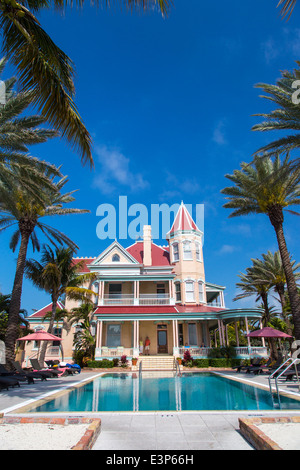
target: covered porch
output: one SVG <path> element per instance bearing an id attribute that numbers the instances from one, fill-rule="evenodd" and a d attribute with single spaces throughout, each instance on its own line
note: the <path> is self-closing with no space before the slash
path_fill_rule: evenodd
<path id="1" fill-rule="evenodd" d="M 228 311 L 190 313 L 186 312 L 179 312 L 176 306 L 144 307 L 97 307 L 96 315 L 97 321 L 95 359 L 111 358 L 125 355 L 129 358 L 147 354 L 156 355 L 183 356 L 185 349 L 189 349 L 192 357 L 208 357 L 209 350 L 216 345 L 211 340 L 210 331 L 215 325 L 221 347 L 228 345 L 228 336 L 226 332 L 228 323 L 236 322 L 242 317 L 246 325 L 246 329 L 248 333 L 248 319 L 261 319 L 261 313 L 259 309 L 232 310 Z M 239 347 L 237 335 L 237 357 L 248 357 L 252 355 L 267 355 L 267 350 L 264 343 L 261 347 L 251 347 L 250 338 L 248 338 L 248 346 Z M 148 336 L 150 343 L 150 350 L 145 352 L 145 341 Z M 126 311 L 120 311 L 125 308 Z"/>

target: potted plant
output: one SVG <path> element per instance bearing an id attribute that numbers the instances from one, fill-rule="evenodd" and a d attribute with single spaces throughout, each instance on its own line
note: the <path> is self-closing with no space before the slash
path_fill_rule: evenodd
<path id="1" fill-rule="evenodd" d="M 177 357 L 177 361 L 180 366 L 182 363 L 182 358 L 181 357 Z"/>
<path id="2" fill-rule="evenodd" d="M 135 366 L 137 365 L 138 358 L 134 357 L 132 359 L 132 365 Z"/>

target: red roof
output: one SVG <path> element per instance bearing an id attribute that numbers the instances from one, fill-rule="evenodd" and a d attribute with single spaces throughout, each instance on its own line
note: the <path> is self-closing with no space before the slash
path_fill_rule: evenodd
<path id="1" fill-rule="evenodd" d="M 95 312 L 95 314 L 134 314 L 162 314 L 169 313 L 173 314 L 184 313 L 200 313 L 217 312 L 225 309 L 213 307 L 209 307 L 202 305 L 186 306 L 179 304 L 174 305 L 176 306 L 165 305 L 167 306 L 98 306 Z"/>
<path id="2" fill-rule="evenodd" d="M 83 267 L 80 269 L 80 273 L 89 273 L 90 271 L 87 266 L 88 265 L 92 263 L 96 258 L 95 257 L 93 258 L 73 258 L 73 264 L 77 264 L 82 263 Z"/>
<path id="3" fill-rule="evenodd" d="M 151 243 L 152 266 L 163 266 L 170 265 L 170 257 L 169 252 L 165 249 L 153 243 Z M 139 241 L 127 248 L 126 249 L 130 255 L 134 257 L 140 264 L 143 264 L 143 254 L 144 256 L 143 247 L 143 241 Z"/>
<path id="4" fill-rule="evenodd" d="M 197 305 L 189 306 L 178 304 L 176 304 L 176 309 L 177 309 L 179 313 L 199 313 L 212 312 L 216 312 L 224 310 L 224 308 L 211 307 L 203 305 Z"/>
<path id="5" fill-rule="evenodd" d="M 35 312 L 29 317 L 30 319 L 34 317 L 38 318 L 46 316 L 47 313 L 52 311 L 52 307 L 53 303 L 50 303 L 50 304 Z M 60 309 L 64 309 L 64 305 L 59 301 L 57 303 L 57 308 Z"/>
<path id="6" fill-rule="evenodd" d="M 95 314 L 133 314 L 131 313 L 138 314 L 146 314 L 167 313 L 172 313 L 176 314 L 177 312 L 174 306 L 101 306 L 96 309 Z"/>
<path id="7" fill-rule="evenodd" d="M 178 231 L 189 231 L 194 230 L 199 232 L 200 231 L 196 225 L 186 207 L 182 202 L 174 220 L 173 224 L 169 232 L 169 234 L 171 234 Z"/>

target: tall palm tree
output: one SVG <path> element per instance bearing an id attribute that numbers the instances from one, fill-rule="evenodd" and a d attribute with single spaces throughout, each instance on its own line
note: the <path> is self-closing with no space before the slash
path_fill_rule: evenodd
<path id="1" fill-rule="evenodd" d="M 18 254 L 16 270 L 13 287 L 9 313 L 9 322 L 6 337 L 6 346 L 8 363 L 12 361 L 14 357 L 15 342 L 17 337 L 16 324 L 18 313 L 20 309 L 24 271 L 29 241 L 31 241 L 33 249 L 40 250 L 40 243 L 35 229 L 39 229 L 46 238 L 54 245 L 61 244 L 66 244 L 73 249 L 77 248 L 74 242 L 62 232 L 44 223 L 41 219 L 45 217 L 52 216 L 85 213 L 89 212 L 88 210 L 69 208 L 65 208 L 64 205 L 74 201 L 73 192 L 62 193 L 62 190 L 67 181 L 67 177 L 63 177 L 58 182 L 52 181 L 56 191 L 51 190 L 47 187 L 40 187 L 39 192 L 39 202 L 29 193 L 23 190 L 17 182 L 11 190 L 6 192 L 6 197 L 0 203 L 0 232 L 16 224 L 18 229 L 13 233 L 10 243 L 10 248 L 15 251 L 20 240 L 20 246 Z"/>
<path id="2" fill-rule="evenodd" d="M 74 251 L 69 248 L 57 248 L 54 252 L 49 246 L 45 246 L 42 253 L 41 261 L 31 260 L 27 261 L 25 267 L 25 274 L 27 278 L 31 280 L 36 287 L 47 292 L 51 295 L 52 305 L 52 311 L 47 332 L 52 333 L 56 314 L 58 298 L 65 294 L 67 298 L 82 301 L 88 300 L 94 296 L 94 291 L 82 286 L 87 282 L 95 279 L 95 274 L 91 273 L 80 275 L 78 273 L 83 263 L 73 264 Z M 47 344 L 44 344 L 41 349 L 40 358 L 41 364 L 43 364 L 45 356 Z"/>
<path id="3" fill-rule="evenodd" d="M 91 138 L 79 114 L 74 101 L 75 90 L 74 81 L 74 67 L 71 60 L 54 42 L 42 27 L 36 15 L 42 11 L 53 7 L 63 14 L 67 6 L 84 6 L 84 1 L 69 2 L 62 0 L 36 0 L 32 1 L 26 0 L 17 2 L 13 0 L 6 0 L 1 2 L 0 15 L 0 26 L 2 34 L 2 50 L 17 70 L 20 82 L 21 91 L 32 91 L 34 104 L 38 107 L 39 111 L 53 127 L 61 132 L 74 149 L 79 150 L 83 164 L 88 162 L 93 166 L 93 161 L 91 149 Z M 131 9 L 138 8 L 146 9 L 158 5 L 163 15 L 167 12 L 172 0 L 124 0 L 116 3 L 123 4 Z M 108 0 L 98 0 L 95 4 L 103 6 L 110 7 L 112 2 Z"/>
<path id="4" fill-rule="evenodd" d="M 295 87 L 295 82 L 300 79 L 300 71 L 299 67 L 300 63 L 297 60 L 298 68 L 291 71 L 282 71 L 280 80 L 279 78 L 275 85 L 262 83 L 256 85 L 257 88 L 261 88 L 265 94 L 260 96 L 274 103 L 275 109 L 267 113 L 260 113 L 255 115 L 265 118 L 262 122 L 253 126 L 251 130 L 264 132 L 271 131 L 293 131 L 290 135 L 282 137 L 260 148 L 256 153 L 267 152 L 272 156 L 279 152 L 284 153 L 300 147 L 300 107 L 298 103 L 297 95 L 299 86 Z"/>
<path id="5" fill-rule="evenodd" d="M 32 94 L 30 91 L 26 92 L 16 92 L 14 89 L 18 79 L 12 77 L 3 81 L 5 90 L 3 103 L 0 106 L 0 191 L 3 186 L 10 187 L 14 182 L 17 176 L 15 168 L 19 170 L 19 177 L 21 186 L 34 194 L 38 193 L 38 186 L 42 183 L 51 185 L 49 180 L 44 174 L 44 170 L 51 171 L 53 175 L 59 176 L 59 170 L 54 166 L 45 162 L 41 162 L 30 156 L 28 147 L 36 144 L 45 142 L 50 138 L 57 136 L 59 134 L 54 130 L 39 127 L 46 121 L 43 117 L 36 115 L 24 116 L 24 113 L 32 103 Z M 3 57 L 0 61 L 0 76 L 2 76 L 7 61 Z"/>
<path id="6" fill-rule="evenodd" d="M 241 163 L 241 170 L 235 170 L 233 175 L 225 175 L 229 180 L 234 183 L 234 186 L 225 188 L 220 192 L 227 196 L 228 202 L 223 206 L 233 210 L 229 217 L 233 217 L 252 214 L 263 214 L 267 215 L 275 231 L 286 279 L 288 293 L 290 301 L 294 325 L 294 331 L 296 339 L 300 339 L 300 298 L 298 293 L 291 260 L 287 247 L 283 229 L 284 215 L 284 210 L 291 211 L 287 207 L 300 204 L 300 167 L 291 167 L 288 157 L 285 157 L 282 162 L 278 154 L 274 160 L 269 157 L 263 158 L 256 156 L 252 164 Z"/>

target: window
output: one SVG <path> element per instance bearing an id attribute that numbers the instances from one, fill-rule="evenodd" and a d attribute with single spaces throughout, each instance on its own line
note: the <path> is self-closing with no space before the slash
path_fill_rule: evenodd
<path id="1" fill-rule="evenodd" d="M 204 302 L 204 288 L 203 283 L 201 280 L 199 283 L 198 281 L 199 297 L 199 302 L 202 303 Z"/>
<path id="2" fill-rule="evenodd" d="M 194 323 L 189 323 L 188 326 L 188 331 L 189 345 L 192 346 L 197 346 L 197 337 L 196 324 Z"/>
<path id="3" fill-rule="evenodd" d="M 186 281 L 185 286 L 185 298 L 186 302 L 193 302 L 194 300 L 194 282 L 192 281 Z"/>
<path id="4" fill-rule="evenodd" d="M 62 328 L 54 328 L 53 330 L 53 334 L 56 336 L 61 338 L 62 336 Z M 60 346 L 61 342 L 59 341 L 53 341 L 52 346 Z"/>
<path id="5" fill-rule="evenodd" d="M 181 288 L 180 283 L 175 283 L 175 297 L 177 302 L 181 301 Z"/>
<path id="6" fill-rule="evenodd" d="M 157 286 L 157 298 L 164 298 L 165 296 L 165 284 L 163 283 L 158 283 Z"/>
<path id="7" fill-rule="evenodd" d="M 109 298 L 114 299 L 120 299 L 122 295 L 122 284 L 109 284 Z"/>
<path id="8" fill-rule="evenodd" d="M 121 325 L 117 324 L 108 324 L 107 327 L 107 347 L 116 347 L 120 346 L 121 342 Z"/>
<path id="9" fill-rule="evenodd" d="M 173 246 L 173 258 L 174 262 L 180 261 L 179 260 L 179 248 L 178 243 L 174 243 Z"/>
<path id="10" fill-rule="evenodd" d="M 118 254 L 114 254 L 112 257 L 112 262 L 119 262 L 120 260 L 120 256 Z"/>
<path id="11" fill-rule="evenodd" d="M 192 260 L 192 258 L 191 243 L 189 241 L 185 241 L 183 244 L 183 259 L 186 260 Z"/>
<path id="12" fill-rule="evenodd" d="M 197 261 L 201 261 L 201 248 L 199 243 L 197 243 L 195 244 L 196 250 L 196 259 Z"/>

